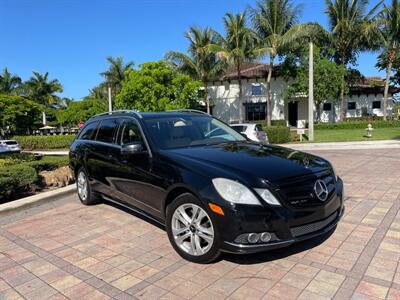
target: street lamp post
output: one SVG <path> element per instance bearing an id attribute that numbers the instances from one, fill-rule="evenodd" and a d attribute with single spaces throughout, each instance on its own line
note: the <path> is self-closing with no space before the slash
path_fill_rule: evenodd
<path id="1" fill-rule="evenodd" d="M 308 102 L 308 125 L 309 141 L 314 141 L 314 106 L 313 85 L 313 43 L 311 38 L 310 37 L 309 44 L 309 81 Z"/>
<path id="2" fill-rule="evenodd" d="M 112 105 L 111 90 L 111 86 L 108 86 L 108 100 L 109 108 L 109 112 L 112 112 Z"/>

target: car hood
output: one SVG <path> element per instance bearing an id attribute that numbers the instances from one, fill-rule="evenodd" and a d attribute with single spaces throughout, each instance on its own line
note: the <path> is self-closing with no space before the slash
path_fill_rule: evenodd
<path id="1" fill-rule="evenodd" d="M 247 142 L 240 142 L 236 143 L 230 143 L 208 146 L 183 148 L 167 150 L 170 158 L 189 160 L 197 164 L 199 163 L 205 165 L 210 168 L 210 172 L 215 173 L 215 168 L 229 173 L 239 175 L 234 177 L 240 177 L 245 174 L 259 178 L 274 184 L 278 184 L 287 179 L 295 177 L 310 175 L 331 169 L 330 163 L 322 158 L 306 153 L 278 146 L 263 145 Z"/>

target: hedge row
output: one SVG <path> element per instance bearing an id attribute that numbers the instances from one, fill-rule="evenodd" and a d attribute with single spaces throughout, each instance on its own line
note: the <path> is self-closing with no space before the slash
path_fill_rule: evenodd
<path id="1" fill-rule="evenodd" d="M 357 121 L 346 121 L 338 123 L 327 123 L 315 124 L 314 128 L 318 130 L 331 129 L 364 129 L 368 127 L 369 121 L 361 120 Z M 390 120 L 386 121 L 380 120 L 372 120 L 371 123 L 373 128 L 389 128 L 400 127 L 400 121 L 398 120 Z"/>
<path id="2" fill-rule="evenodd" d="M 73 141 L 76 135 L 49 135 L 47 136 L 14 136 L 12 139 L 16 140 L 23 149 L 28 150 L 54 149 L 65 149 L 69 148 Z"/>
<path id="3" fill-rule="evenodd" d="M 35 156 L 31 154 L 26 154 L 22 153 L 20 154 L 12 154 L 1 156 L 0 163 L 0 203 L 17 197 L 27 192 L 33 191 L 40 183 L 38 173 L 45 170 L 53 170 L 63 166 L 68 165 L 68 157 L 64 156 Z"/>
<path id="4" fill-rule="evenodd" d="M 291 141 L 291 137 L 290 130 L 288 127 L 278 126 L 273 126 L 267 127 L 269 126 L 264 126 L 263 129 L 267 134 L 270 143 L 272 144 L 276 144 L 287 143 Z"/>
<path id="5" fill-rule="evenodd" d="M 7 199 L 19 194 L 30 191 L 35 183 L 37 182 L 38 178 L 36 170 L 34 168 L 24 164 L 19 164 L 0 168 L 0 203 Z"/>

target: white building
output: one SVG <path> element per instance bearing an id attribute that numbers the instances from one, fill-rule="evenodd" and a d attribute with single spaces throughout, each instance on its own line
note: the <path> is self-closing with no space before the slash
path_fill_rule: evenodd
<path id="1" fill-rule="evenodd" d="M 228 123 L 233 123 L 242 121 L 250 121 L 265 120 L 266 86 L 266 80 L 268 69 L 268 65 L 257 63 L 246 63 L 243 67 L 241 73 L 243 94 L 242 101 L 239 100 L 239 88 L 237 72 L 231 70 L 219 80 L 210 82 L 208 91 L 212 105 L 212 114 Z M 349 95 L 345 97 L 346 118 L 377 115 L 378 116 L 383 116 L 383 79 L 374 77 L 365 79 L 365 81 L 351 87 Z M 301 95 L 293 99 L 284 100 L 284 93 L 288 83 L 281 77 L 273 76 L 271 82 L 271 104 L 272 120 L 286 120 L 288 125 L 297 126 L 300 124 L 304 125 L 308 118 L 308 99 L 307 95 Z M 317 109 L 319 109 L 321 122 L 334 122 L 339 120 L 339 107 L 336 99 L 328 99 L 318 108 L 314 107 L 315 111 L 315 118 L 318 116 Z M 392 113 L 392 95 L 400 91 L 400 88 L 390 87 L 387 110 L 389 117 Z"/>

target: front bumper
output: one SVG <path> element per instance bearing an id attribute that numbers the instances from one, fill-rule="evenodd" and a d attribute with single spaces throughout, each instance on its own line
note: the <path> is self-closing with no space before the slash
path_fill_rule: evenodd
<path id="1" fill-rule="evenodd" d="M 242 207 L 233 209 L 222 218 L 218 224 L 222 242 L 220 246 L 221 251 L 233 253 L 255 253 L 279 248 L 288 246 L 294 243 L 313 238 L 323 235 L 331 231 L 335 227 L 342 217 L 344 213 L 343 194 L 343 181 L 339 178 L 336 184 L 336 194 L 319 207 L 310 207 L 302 209 L 293 209 L 286 207 L 273 208 L 267 207 Z M 270 232 L 273 237 L 270 241 L 265 243 L 261 242 L 254 244 L 238 242 L 238 236 L 253 232 L 257 233 L 266 232 Z"/>

